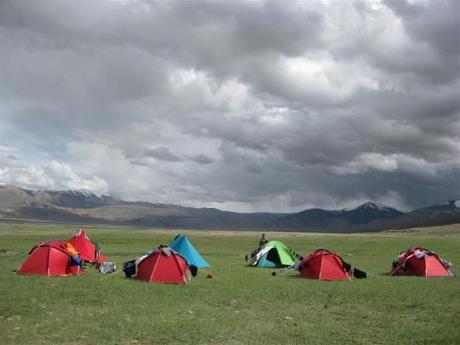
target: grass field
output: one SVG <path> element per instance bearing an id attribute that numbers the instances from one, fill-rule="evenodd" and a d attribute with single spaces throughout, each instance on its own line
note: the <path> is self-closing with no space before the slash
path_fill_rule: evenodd
<path id="1" fill-rule="evenodd" d="M 125 278 L 122 272 L 111 275 L 103 275 L 93 270 L 80 277 L 54 278 L 15 275 L 13 271 L 21 266 L 29 250 L 41 240 L 69 238 L 76 229 L 72 226 L 22 223 L 0 223 L 0 344 L 288 344 L 460 344 L 460 278 L 445 278 L 390 277 L 386 274 L 395 256 L 402 250 L 413 245 L 421 245 L 435 250 L 444 258 L 454 263 L 454 271 L 460 274 L 460 225 L 367 235 L 336 235 L 269 233 L 270 239 L 279 239 L 301 254 L 322 246 L 337 251 L 347 261 L 368 272 L 368 279 L 348 282 L 323 282 L 296 278 L 294 271 L 272 276 L 271 270 L 245 267 L 244 256 L 256 246 L 260 233 L 191 232 L 183 231 L 211 264 L 214 279 L 207 279 L 203 271 L 186 286 L 149 284 Z M 178 231 L 123 228 L 89 228 L 88 232 L 91 239 L 102 244 L 105 255 L 121 267 L 123 262 L 144 253 L 148 248 L 169 242 Z"/>

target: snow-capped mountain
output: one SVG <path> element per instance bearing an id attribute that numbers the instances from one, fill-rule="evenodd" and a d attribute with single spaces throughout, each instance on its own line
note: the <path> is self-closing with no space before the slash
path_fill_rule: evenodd
<path id="1" fill-rule="evenodd" d="M 377 219 L 393 219 L 403 215 L 403 212 L 391 207 L 379 203 L 367 202 L 359 206 L 354 209 L 341 212 L 341 216 L 343 217 L 353 224 L 365 224 Z"/>

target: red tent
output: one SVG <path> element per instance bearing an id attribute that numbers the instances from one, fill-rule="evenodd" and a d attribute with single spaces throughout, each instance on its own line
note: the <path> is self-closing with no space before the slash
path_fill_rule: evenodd
<path id="1" fill-rule="evenodd" d="M 402 252 L 397 259 L 393 262 L 393 266 L 390 275 L 411 275 L 429 277 L 452 276 L 453 274 L 450 270 L 451 264 L 448 262 L 442 259 L 433 251 L 420 247 L 413 247 Z"/>
<path id="2" fill-rule="evenodd" d="M 96 246 L 91 241 L 87 235 L 85 230 L 81 229 L 67 242 L 72 244 L 75 249 L 79 252 L 82 260 L 92 262 L 103 262 L 107 261 L 105 257 L 100 253 L 96 253 Z"/>
<path id="3" fill-rule="evenodd" d="M 17 273 L 20 274 L 32 274 L 52 276 L 59 276 L 78 275 L 82 272 L 81 265 L 72 265 L 72 254 L 68 251 L 65 243 L 60 241 L 49 241 L 40 244 L 40 245 L 32 249 L 27 259 Z"/>
<path id="4" fill-rule="evenodd" d="M 333 252 L 326 249 L 317 249 L 304 258 L 298 268 L 300 277 L 313 279 L 326 280 L 347 280 L 351 279 L 351 269 L 350 265 L 344 262 L 340 256 Z"/>
<path id="5" fill-rule="evenodd" d="M 169 248 L 159 248 L 150 254 L 137 265 L 137 278 L 148 282 L 176 284 L 185 284 L 189 278 L 188 263 L 183 257 Z"/>

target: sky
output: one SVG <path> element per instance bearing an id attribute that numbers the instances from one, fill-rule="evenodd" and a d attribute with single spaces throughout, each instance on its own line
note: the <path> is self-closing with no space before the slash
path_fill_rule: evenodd
<path id="1" fill-rule="evenodd" d="M 460 1 L 169 1 L 54 1 L 0 0 L 0 182 L 30 189 L 85 190 L 120 198 L 246 212 L 292 212 L 315 207 L 333 209 L 356 206 L 368 200 L 408 210 L 460 197 Z"/>

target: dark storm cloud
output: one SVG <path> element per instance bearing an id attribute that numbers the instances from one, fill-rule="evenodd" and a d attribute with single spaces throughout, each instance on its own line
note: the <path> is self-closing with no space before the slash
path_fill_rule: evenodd
<path id="1" fill-rule="evenodd" d="M 343 207 L 369 199 L 408 208 L 452 198 L 460 188 L 460 116 L 459 1 L 310 2 L 282 1 L 226 2 L 207 1 L 181 2 L 120 1 L 96 2 L 4 1 L 0 3 L 0 83 L 1 87 L 0 138 L 4 167 L 0 167 L 0 182 L 74 188 L 78 183 L 122 197 L 228 209 L 285 211 L 307 207 Z"/>
<path id="2" fill-rule="evenodd" d="M 444 1 L 418 2 L 410 3 L 406 0 L 400 1 L 387 1 L 384 3 L 391 8 L 395 13 L 403 19 L 404 26 L 410 36 L 418 40 L 422 40 L 426 42 L 438 51 L 440 57 L 448 56 L 457 60 L 460 53 L 460 3 L 457 1 Z"/>
<path id="3" fill-rule="evenodd" d="M 434 1 L 409 3 L 405 1 L 385 1 L 385 3 L 401 20 L 406 33 L 412 42 L 406 51 L 409 55 L 404 59 L 387 61 L 389 68 L 400 69 L 400 73 L 404 71 L 411 72 L 418 78 L 424 77 L 429 82 L 439 84 L 458 81 L 458 75 L 451 71 L 460 69 L 460 3 L 456 1 Z M 383 59 L 378 60 L 385 63 Z"/>
<path id="4" fill-rule="evenodd" d="M 210 164 L 214 162 L 214 160 L 210 157 L 206 155 L 202 154 L 199 154 L 192 157 L 191 158 L 193 162 L 201 164 Z"/>
<path id="5" fill-rule="evenodd" d="M 144 155 L 150 157 L 152 157 L 158 160 L 173 162 L 178 162 L 182 160 L 178 157 L 167 148 L 165 147 L 160 147 L 158 148 L 152 149 L 145 151 Z"/>

